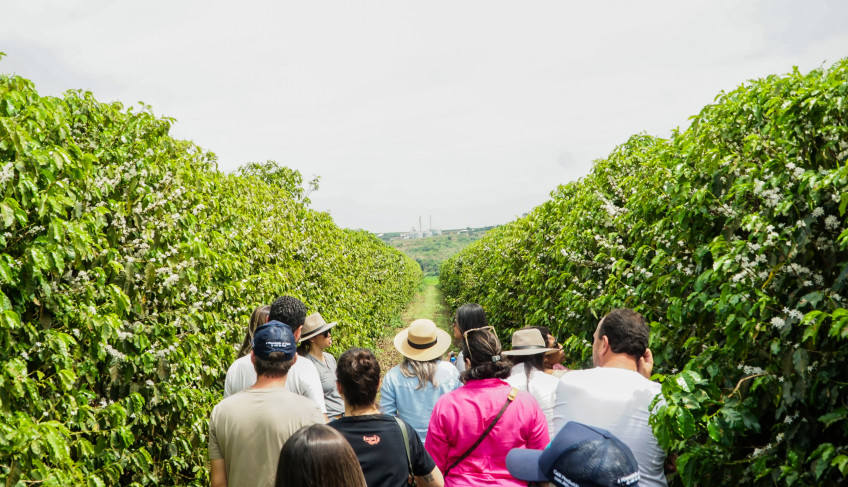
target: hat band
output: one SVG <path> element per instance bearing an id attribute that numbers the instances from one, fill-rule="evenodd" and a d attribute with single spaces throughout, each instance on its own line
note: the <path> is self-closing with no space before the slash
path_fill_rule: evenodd
<path id="1" fill-rule="evenodd" d="M 415 349 L 421 350 L 429 348 L 437 344 L 438 339 L 434 339 L 433 341 L 423 344 L 418 344 L 413 342 L 408 339 L 407 338 L 407 342 L 409 346 Z"/>
<path id="2" fill-rule="evenodd" d="M 546 347 L 538 345 L 527 345 L 525 346 L 513 346 L 512 349 L 513 350 L 536 349 L 539 349 L 546 348 Z"/>

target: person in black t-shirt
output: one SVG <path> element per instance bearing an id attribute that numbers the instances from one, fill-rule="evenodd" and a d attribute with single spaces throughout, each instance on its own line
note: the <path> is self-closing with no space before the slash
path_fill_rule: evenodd
<path id="1" fill-rule="evenodd" d="M 357 456 L 369 487 L 405 487 L 409 479 L 409 465 L 401 429 L 394 417 L 380 413 L 375 401 L 380 379 L 380 367 L 372 351 L 360 348 L 352 348 L 343 353 L 339 358 L 336 371 L 339 391 L 345 403 L 345 417 L 329 423 L 347 439 Z M 407 433 L 412 470 L 419 487 L 444 487 L 443 476 L 425 449 L 414 429 L 404 423 Z"/>

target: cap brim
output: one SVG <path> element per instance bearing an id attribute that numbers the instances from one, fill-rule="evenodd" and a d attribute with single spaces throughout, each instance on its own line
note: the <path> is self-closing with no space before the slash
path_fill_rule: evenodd
<path id="1" fill-rule="evenodd" d="M 429 361 L 441 357 L 450 347 L 452 341 L 450 335 L 445 331 L 439 328 L 436 329 L 436 344 L 425 349 L 417 349 L 410 346 L 408 342 L 409 327 L 397 334 L 393 341 L 396 348 L 403 356 L 416 361 Z"/>
<path id="2" fill-rule="evenodd" d="M 310 334 L 301 336 L 299 343 L 309 339 L 314 337 L 336 326 L 338 322 L 331 322 L 333 323 L 328 323 L 312 331 Z"/>
<path id="3" fill-rule="evenodd" d="M 539 459 L 544 450 L 521 449 L 517 448 L 509 451 L 506 457 L 506 467 L 510 474 L 517 479 L 526 481 L 539 482 L 548 482 L 547 478 L 541 470 L 539 466 Z"/>

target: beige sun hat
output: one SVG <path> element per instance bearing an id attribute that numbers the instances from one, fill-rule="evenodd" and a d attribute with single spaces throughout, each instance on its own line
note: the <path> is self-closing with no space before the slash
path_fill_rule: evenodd
<path id="1" fill-rule="evenodd" d="M 302 330 L 300 342 L 307 340 L 319 334 L 324 332 L 337 325 L 337 322 L 327 323 L 320 314 L 316 312 L 306 317 Z"/>
<path id="2" fill-rule="evenodd" d="M 418 319 L 410 323 L 409 327 L 398 333 L 394 339 L 394 345 L 403 356 L 416 361 L 429 361 L 442 356 L 451 345 L 451 337 L 447 332 L 438 328 L 433 321 L 426 319 Z"/>
<path id="3" fill-rule="evenodd" d="M 540 354 L 557 349 L 547 347 L 542 333 L 536 329 L 529 328 L 518 330 L 512 334 L 512 350 L 502 352 L 502 355 L 529 355 Z"/>

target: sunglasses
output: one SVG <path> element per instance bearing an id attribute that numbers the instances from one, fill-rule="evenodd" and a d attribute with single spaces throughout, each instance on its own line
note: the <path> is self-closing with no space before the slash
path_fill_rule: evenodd
<path id="1" fill-rule="evenodd" d="M 470 347 L 468 343 L 468 336 L 471 332 L 486 331 L 490 331 L 494 332 L 494 326 L 485 326 L 485 327 L 469 329 L 463 333 L 463 337 L 469 354 L 469 360 L 471 357 L 471 351 Z"/>
<path id="2" fill-rule="evenodd" d="M 320 334 L 325 338 L 331 335 L 331 330 L 327 330 Z"/>

